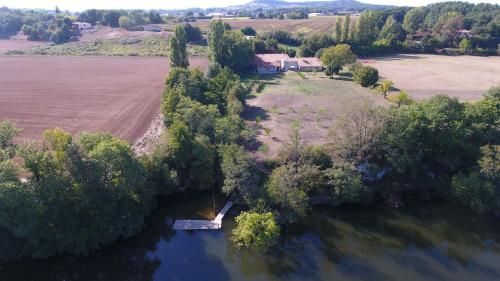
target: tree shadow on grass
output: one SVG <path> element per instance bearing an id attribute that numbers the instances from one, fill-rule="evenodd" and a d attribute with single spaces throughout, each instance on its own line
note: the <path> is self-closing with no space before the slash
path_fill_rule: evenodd
<path id="1" fill-rule="evenodd" d="M 264 108 L 255 106 L 247 105 L 246 105 L 243 112 L 242 117 L 244 120 L 249 121 L 255 121 L 258 116 L 262 120 L 268 120 L 270 116 L 269 114 Z"/>
<path id="2" fill-rule="evenodd" d="M 417 55 L 409 54 L 395 54 L 386 56 L 378 57 L 374 58 L 379 61 L 393 61 L 402 60 L 413 59 L 411 60 L 423 59 L 423 57 Z"/>

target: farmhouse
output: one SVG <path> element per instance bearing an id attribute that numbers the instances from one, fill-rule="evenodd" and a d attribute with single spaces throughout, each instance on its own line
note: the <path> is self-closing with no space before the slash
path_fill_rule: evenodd
<path id="1" fill-rule="evenodd" d="M 251 61 L 251 65 L 256 69 L 259 74 L 275 74 L 281 71 L 300 71 L 309 72 L 322 71 L 323 67 L 319 59 L 314 57 L 295 58 L 291 58 L 286 54 L 256 54 Z"/>
<path id="2" fill-rule="evenodd" d="M 92 24 L 91 24 L 87 22 L 75 22 L 72 24 L 72 28 L 75 30 L 80 30 L 78 31 L 89 29 L 92 27 Z"/>
<path id="3" fill-rule="evenodd" d="M 290 57 L 286 54 L 256 54 L 252 59 L 251 63 L 256 69 L 259 74 L 275 74 L 281 71 L 282 61 L 287 59 Z"/>

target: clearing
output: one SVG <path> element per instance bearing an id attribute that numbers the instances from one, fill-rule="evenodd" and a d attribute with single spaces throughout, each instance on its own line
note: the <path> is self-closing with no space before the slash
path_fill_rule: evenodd
<path id="1" fill-rule="evenodd" d="M 404 54 L 365 60 L 362 62 L 378 69 L 382 78 L 394 81 L 396 88 L 407 91 L 414 99 L 426 99 L 438 94 L 445 94 L 450 96 L 457 97 L 462 100 L 476 100 L 481 99 L 483 94 L 491 87 L 495 85 L 500 85 L 500 57 L 457 56 L 453 56 L 413 54 Z"/>
<path id="2" fill-rule="evenodd" d="M 258 147 L 252 148 L 254 157 L 259 161 L 276 157 L 282 145 L 288 138 L 293 126 L 299 126 L 302 139 L 308 144 L 324 144 L 327 140 L 328 133 L 336 118 L 358 104 L 364 99 L 382 105 L 387 104 L 382 96 L 373 91 L 352 82 L 350 78 L 344 77 L 336 79 L 330 79 L 322 73 L 304 73 L 305 79 L 301 78 L 298 73 L 290 71 L 276 76 L 260 76 L 260 80 L 267 84 L 262 93 L 257 93 L 247 100 L 247 105 L 244 116 L 254 127 L 256 117 L 260 116 L 261 120 L 257 136 Z"/>
<path id="3" fill-rule="evenodd" d="M 18 139 L 39 139 L 44 129 L 57 127 L 72 133 L 80 131 L 105 131 L 131 142 L 135 141 L 143 135 L 159 112 L 160 97 L 164 87 L 164 81 L 169 69 L 168 59 L 103 57 L 0 57 L 0 120 L 10 120 L 23 130 Z M 191 65 L 206 70 L 209 61 L 203 58 L 192 58 Z"/>

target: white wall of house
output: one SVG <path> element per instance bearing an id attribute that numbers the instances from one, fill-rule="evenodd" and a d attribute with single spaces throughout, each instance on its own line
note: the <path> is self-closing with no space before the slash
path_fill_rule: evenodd
<path id="1" fill-rule="evenodd" d="M 280 68 L 272 66 L 274 67 L 259 67 L 257 68 L 257 72 L 260 74 L 275 74 L 279 72 L 279 69 Z"/>

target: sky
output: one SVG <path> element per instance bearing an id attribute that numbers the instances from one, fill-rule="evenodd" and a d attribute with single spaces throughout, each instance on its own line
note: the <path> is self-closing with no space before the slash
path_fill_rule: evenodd
<path id="1" fill-rule="evenodd" d="M 6 6 L 10 8 L 35 8 L 52 9 L 57 5 L 62 10 L 79 11 L 91 8 L 102 9 L 181 9 L 195 7 L 205 8 L 214 7 L 220 7 L 243 4 L 252 0 L 213 0 L 209 1 L 205 0 L 120 0 L 0 0 L 0 6 Z M 357 0 L 366 3 L 405 6 L 415 6 L 426 5 L 430 3 L 439 2 L 436 0 Z M 482 2 L 500 4 L 500 0 L 466 0 L 469 2 L 477 3 Z M 294 0 L 294 2 L 305 2 L 308 0 Z"/>

